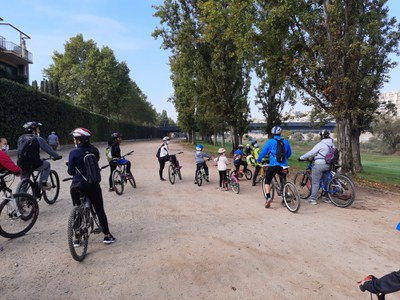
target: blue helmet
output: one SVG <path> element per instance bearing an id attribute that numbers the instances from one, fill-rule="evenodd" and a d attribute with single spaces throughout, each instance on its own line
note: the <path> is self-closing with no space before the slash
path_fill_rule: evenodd
<path id="1" fill-rule="evenodd" d="M 197 152 L 198 151 L 201 151 L 203 149 L 203 145 L 202 144 L 198 144 L 196 147 Z"/>

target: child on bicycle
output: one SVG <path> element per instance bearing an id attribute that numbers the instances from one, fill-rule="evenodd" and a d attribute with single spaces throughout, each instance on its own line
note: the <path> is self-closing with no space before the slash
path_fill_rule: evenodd
<path id="1" fill-rule="evenodd" d="M 209 170 L 205 160 L 206 157 L 208 161 L 209 160 L 211 159 L 211 156 L 203 152 L 203 146 L 202 144 L 198 144 L 196 147 L 195 159 L 196 165 L 195 178 L 194 183 L 197 184 L 196 177 L 197 172 L 203 167 L 205 171 L 206 175 L 205 181 L 209 182 Z"/>
<path id="2" fill-rule="evenodd" d="M 114 191 L 114 189 L 112 185 L 112 174 L 115 169 L 116 169 L 118 165 L 126 165 L 127 179 L 131 179 L 132 178 L 131 169 L 131 162 L 125 158 L 121 158 L 121 152 L 120 145 L 122 141 L 122 136 L 120 133 L 116 132 L 111 134 L 111 139 L 108 144 L 109 144 L 111 155 L 111 159 L 109 163 L 110 168 L 109 185 L 109 192 Z"/>
<path id="3" fill-rule="evenodd" d="M 244 152 L 243 151 L 244 147 L 240 144 L 238 147 L 238 148 L 234 153 L 234 157 L 233 157 L 235 169 L 236 174 L 238 174 L 239 169 L 242 164 L 244 166 L 243 173 L 246 173 L 248 164 L 247 164 L 246 160 L 243 160 L 246 156 Z"/>
<path id="4" fill-rule="evenodd" d="M 219 174 L 219 188 L 217 188 L 220 192 L 224 188 L 223 184 L 227 182 L 227 165 L 229 164 L 229 160 L 228 159 L 225 155 L 226 150 L 223 148 L 219 148 L 218 152 L 220 155 L 216 158 L 214 160 L 217 164 L 217 166 Z"/>
<path id="5" fill-rule="evenodd" d="M 22 171 L 20 167 L 15 164 L 11 159 L 7 153 L 8 149 L 9 151 L 9 146 L 6 138 L 0 138 L 0 172 L 2 172 L 5 170 L 7 170 L 18 176 L 20 175 Z"/>

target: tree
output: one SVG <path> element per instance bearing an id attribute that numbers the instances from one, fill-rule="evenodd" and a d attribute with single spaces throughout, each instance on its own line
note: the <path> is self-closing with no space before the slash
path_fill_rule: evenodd
<path id="1" fill-rule="evenodd" d="M 291 15 L 290 34 L 288 41 L 292 55 L 287 57 L 292 64 L 293 68 L 290 74 L 291 83 L 301 89 L 306 103 L 312 105 L 318 110 L 324 111 L 334 117 L 337 123 L 338 145 L 341 151 L 343 171 L 358 172 L 362 171 L 359 143 L 359 137 L 362 131 L 373 119 L 373 115 L 378 107 L 378 92 L 388 77 L 388 70 L 397 64 L 390 59 L 389 54 L 397 51 L 399 38 L 399 26 L 394 18 L 388 19 L 388 10 L 385 6 L 386 0 L 370 0 L 360 1 L 338 0 L 328 0 L 299 2 L 294 0 L 285 0 L 286 12 Z"/>
<path id="2" fill-rule="evenodd" d="M 386 116 L 381 117 L 377 118 L 375 122 L 374 121 L 372 126 L 374 135 L 377 136 L 385 147 L 385 151 L 384 152 L 388 154 L 392 154 L 396 152 L 396 148 L 400 143 L 400 130 L 399 132 L 400 124 L 400 119 L 397 119 Z"/>

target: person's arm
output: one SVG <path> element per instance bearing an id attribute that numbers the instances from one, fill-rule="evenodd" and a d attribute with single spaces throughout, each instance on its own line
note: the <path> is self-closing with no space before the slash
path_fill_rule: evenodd
<path id="1" fill-rule="evenodd" d="M 305 160 L 316 155 L 321 149 L 321 144 L 319 143 L 315 145 L 310 151 L 306 153 L 301 156 L 300 157 L 301 160 Z"/>
<path id="2" fill-rule="evenodd" d="M 67 167 L 68 165 L 67 173 L 72 176 L 75 175 L 76 171 L 75 166 L 76 168 L 74 157 L 74 152 L 76 151 L 71 151 L 69 155 L 68 163 Z"/>
<path id="3" fill-rule="evenodd" d="M 272 140 L 269 140 L 262 149 L 257 159 L 257 162 L 260 163 L 261 163 L 262 159 L 270 152 L 270 147 L 271 143 L 269 142 Z"/>
<path id="4" fill-rule="evenodd" d="M 3 151 L 0 150 L 0 169 L 3 168 L 7 169 L 8 170 L 14 174 L 20 174 L 21 172 L 21 168 L 14 163 L 8 155 L 8 154 Z"/>
<path id="5" fill-rule="evenodd" d="M 52 157 L 55 158 L 60 158 L 61 156 L 50 147 L 47 143 L 42 137 L 38 136 L 37 138 L 39 143 L 40 148 Z"/>
<path id="6" fill-rule="evenodd" d="M 362 285 L 365 289 L 373 293 L 378 293 L 387 294 L 392 293 L 398 291 L 400 291 L 400 271 L 396 271 L 398 272 L 393 272 L 389 273 L 378 279 L 378 278 L 373 279 L 369 281 L 365 281 Z"/>

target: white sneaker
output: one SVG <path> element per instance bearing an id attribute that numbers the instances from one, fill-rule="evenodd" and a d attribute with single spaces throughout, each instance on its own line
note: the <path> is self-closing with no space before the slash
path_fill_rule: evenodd
<path id="1" fill-rule="evenodd" d="M 317 201 L 313 199 L 309 199 L 311 198 L 307 199 L 306 198 L 306 202 L 310 204 L 315 205 L 317 204 Z"/>

